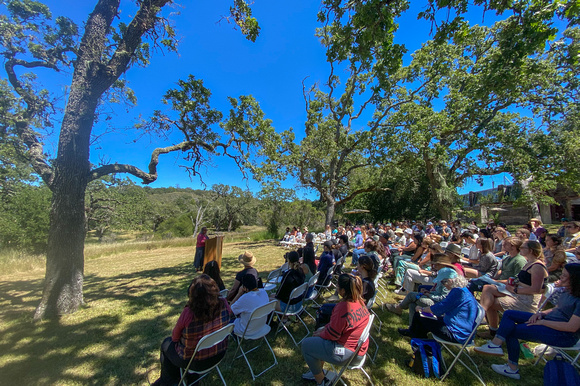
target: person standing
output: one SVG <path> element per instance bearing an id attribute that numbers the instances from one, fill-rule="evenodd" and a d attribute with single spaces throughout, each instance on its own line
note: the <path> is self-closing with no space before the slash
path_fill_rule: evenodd
<path id="1" fill-rule="evenodd" d="M 196 247 L 196 251 L 195 255 L 194 264 L 196 271 L 202 271 L 204 265 L 204 261 L 205 245 L 206 241 L 209 237 L 207 235 L 207 227 L 203 227 L 197 237 Z"/>

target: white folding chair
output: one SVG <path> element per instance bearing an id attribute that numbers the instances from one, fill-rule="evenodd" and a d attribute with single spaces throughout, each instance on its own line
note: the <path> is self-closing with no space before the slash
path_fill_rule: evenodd
<path id="1" fill-rule="evenodd" d="M 329 290 L 332 285 L 332 276 L 334 268 L 334 266 L 333 266 L 328 269 L 328 270 L 326 274 L 325 279 L 323 283 L 319 285 L 315 285 L 315 289 L 317 292 L 318 296 L 322 296 L 323 292 Z M 316 300 L 316 298 L 312 299 L 312 300 L 318 307 L 322 306 Z"/>
<path id="2" fill-rule="evenodd" d="M 318 296 L 318 292 L 315 287 L 315 285 L 317 281 L 319 276 L 319 272 L 317 272 L 309 279 L 308 284 L 308 286 L 305 297 L 303 301 L 303 304 L 304 312 L 314 320 L 316 320 L 315 317 L 310 314 L 307 309 L 308 303 L 308 301 L 312 303 L 314 299 Z"/>
<path id="3" fill-rule="evenodd" d="M 277 359 L 266 337 L 266 335 L 272 330 L 268 324 L 268 317 L 275 309 L 277 301 L 274 300 L 254 310 L 251 315 L 242 335 L 240 335 L 234 332 L 238 344 L 232 360 L 232 364 L 237 359 L 243 356 L 250 370 L 253 380 L 254 380 L 278 364 Z M 260 344 L 247 351 L 244 351 L 242 344 L 244 340 L 258 340 L 263 339 L 266 343 L 274 359 L 274 363 L 258 374 L 256 376 L 247 356 L 247 354 L 257 349 L 262 345 Z M 253 333 L 248 333 L 248 329 L 257 331 Z M 241 351 L 241 355 L 237 356 L 236 355 L 239 349 Z"/>
<path id="4" fill-rule="evenodd" d="M 377 292 L 375 292 L 375 295 L 370 299 L 369 300 L 366 305 L 370 313 L 374 315 L 379 322 L 378 331 L 380 333 L 382 326 L 382 322 L 376 313 L 372 308 L 375 302 L 377 294 Z"/>
<path id="5" fill-rule="evenodd" d="M 379 321 L 379 325 L 377 329 L 379 335 L 382 327 L 382 322 L 380 318 L 372 308 L 375 302 L 375 301 L 377 293 L 376 291 L 375 294 L 371 299 L 370 298 L 366 305 L 369 311 L 374 317 L 373 323 L 374 325 L 374 321 L 378 320 Z M 369 359 L 374 363 L 379 350 L 379 348 L 378 344 L 371 334 L 369 334 L 369 339 L 371 340 L 375 347 L 375 351 L 373 357 L 369 356 Z"/>
<path id="6" fill-rule="evenodd" d="M 555 285 L 551 283 L 546 285 L 546 288 L 544 293 L 542 302 L 538 305 L 538 312 L 542 310 L 546 305 L 555 291 Z"/>
<path id="7" fill-rule="evenodd" d="M 580 361 L 579 363 L 580 355 L 580 340 L 578 340 L 574 346 L 568 347 L 562 347 L 550 345 L 545 345 L 544 349 L 534 364 L 536 366 L 543 357 L 549 346 L 558 352 L 557 353 L 570 362 L 574 366 L 580 369 Z M 575 351 L 578 353 L 574 356 L 572 356 L 566 352 L 569 351 Z"/>
<path id="8" fill-rule="evenodd" d="M 466 247 L 461 249 L 461 252 L 463 256 L 469 257 L 470 250 L 471 249 L 470 248 L 466 248 Z"/>
<path id="9" fill-rule="evenodd" d="M 303 298 L 305 294 L 308 287 L 308 283 L 306 282 L 292 290 L 289 299 L 287 306 L 284 310 L 280 311 L 274 311 L 279 319 L 276 335 L 283 329 L 289 334 L 292 340 L 297 347 L 310 333 L 310 331 L 308 327 L 303 320 L 300 315 L 304 309 Z M 290 331 L 283 322 L 284 319 L 289 316 L 293 316 L 297 318 L 302 324 L 306 330 L 306 334 L 300 341 L 296 342 L 296 340 Z M 291 304 L 292 299 L 302 298 L 302 303 L 299 309 L 294 311 L 289 311 Z"/>
<path id="10" fill-rule="evenodd" d="M 374 385 L 368 373 L 363 368 L 367 355 L 365 354 L 359 361 L 358 354 L 363 345 L 369 338 L 371 328 L 373 324 L 373 320 L 375 316 L 371 314 L 364 330 L 359 339 L 353 355 L 349 361 L 343 366 L 339 372 L 336 371 L 335 365 L 330 364 L 334 371 L 337 372 L 337 376 L 332 384 L 333 386 L 337 384 L 339 380 L 342 384 L 346 386 L 346 384 L 341 378 L 343 373 L 347 370 L 353 370 L 358 369 L 362 371 L 372 386 Z"/>
<path id="11" fill-rule="evenodd" d="M 268 276 L 264 285 L 264 289 L 268 292 L 273 290 L 276 289 L 277 285 L 279 284 L 278 279 L 281 275 L 282 274 L 282 270 L 283 269 L 279 268 L 270 272 Z"/>
<path id="12" fill-rule="evenodd" d="M 226 298 L 227 298 L 229 291 L 228 289 L 225 289 L 220 291 L 219 297 Z"/>
<path id="13" fill-rule="evenodd" d="M 469 354 L 467 350 L 468 347 L 473 347 L 474 345 L 473 339 L 477 329 L 485 317 L 485 311 L 481 305 L 477 303 L 478 310 L 473 330 L 466 341 L 463 344 L 450 342 L 433 334 L 433 338 L 445 348 L 454 358 L 450 366 L 447 367 L 443 358 L 442 359 L 443 364 L 447 369 L 445 373 L 441 378 L 441 382 L 447 377 L 451 370 L 458 361 L 465 367 L 485 386 L 483 379 L 477 366 Z M 477 373 L 468 366 L 461 358 L 461 354 L 464 354 L 471 362 Z M 460 348 L 456 355 L 451 348 L 452 347 Z"/>
<path id="14" fill-rule="evenodd" d="M 445 249 L 448 245 L 449 243 L 445 241 L 442 241 L 439 243 L 441 247 Z"/>
<path id="15" fill-rule="evenodd" d="M 181 378 L 177 386 L 189 386 L 186 382 L 186 376 L 188 373 L 201 375 L 194 383 L 205 377 L 211 370 L 216 369 L 224 385 L 227 386 L 225 381 L 218 366 L 221 362 L 221 359 L 219 362 L 207 369 L 199 371 L 189 370 L 190 367 L 194 358 L 199 351 L 210 348 L 228 339 L 233 330 L 234 325 L 230 323 L 224 327 L 200 339 L 197 344 L 194 352 L 186 368 L 180 368 L 180 372 Z"/>

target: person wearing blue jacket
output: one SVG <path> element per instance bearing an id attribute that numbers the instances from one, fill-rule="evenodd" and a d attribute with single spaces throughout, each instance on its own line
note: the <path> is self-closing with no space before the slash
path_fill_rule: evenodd
<path id="1" fill-rule="evenodd" d="M 478 310 L 477 301 L 467 288 L 468 281 L 463 276 L 458 276 L 454 278 L 441 280 L 441 284 L 447 288 L 450 292 L 444 299 L 428 307 L 417 306 L 409 329 L 399 329 L 399 333 L 406 336 L 423 339 L 427 338 L 427 333 L 430 332 L 439 337 L 450 342 L 463 344 L 468 338 L 475 326 Z M 430 314 L 434 315 L 436 318 L 424 316 Z"/>

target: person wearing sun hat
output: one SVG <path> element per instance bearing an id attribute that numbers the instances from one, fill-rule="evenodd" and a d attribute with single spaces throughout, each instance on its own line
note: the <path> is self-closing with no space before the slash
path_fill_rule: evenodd
<path id="1" fill-rule="evenodd" d="M 256 259 L 251 251 L 246 251 L 238 256 L 238 261 L 244 266 L 243 270 L 237 273 L 231 290 L 229 292 L 227 298 L 230 303 L 238 293 L 239 289 L 242 284 L 242 280 L 245 275 L 249 274 L 253 275 L 258 282 L 259 278 L 258 271 L 253 267 L 256 263 Z"/>
<path id="2" fill-rule="evenodd" d="M 458 276 L 457 272 L 451 261 L 450 257 L 442 253 L 438 253 L 433 256 L 432 264 L 433 268 L 432 274 L 436 277 L 432 280 L 434 285 L 430 290 L 423 289 L 419 292 L 409 292 L 403 300 L 398 304 L 387 304 L 387 310 L 396 314 L 401 315 L 403 309 L 409 309 L 409 325 L 412 322 L 416 307 L 429 307 L 440 301 L 446 297 L 450 290 L 439 283 L 445 279 L 451 279 Z"/>

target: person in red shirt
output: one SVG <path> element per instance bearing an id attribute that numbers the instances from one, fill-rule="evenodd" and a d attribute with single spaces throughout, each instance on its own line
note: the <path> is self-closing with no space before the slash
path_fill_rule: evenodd
<path id="1" fill-rule="evenodd" d="M 151 385 L 155 386 L 174 385 L 179 382 L 180 378 L 179 368 L 186 368 L 199 340 L 203 337 L 229 324 L 235 317 L 227 301 L 219 296 L 219 290 L 215 281 L 205 274 L 201 274 L 193 280 L 189 288 L 188 301 L 181 314 L 173 330 L 172 335 L 164 340 L 161 346 L 161 377 Z M 200 371 L 209 368 L 219 362 L 226 353 L 228 340 L 208 349 L 200 350 L 193 359 L 190 369 Z M 188 384 L 198 378 L 193 374 L 188 374 Z"/>
<path id="2" fill-rule="evenodd" d="M 198 272 L 203 270 L 204 263 L 204 259 L 205 245 L 207 239 L 209 238 L 207 234 L 207 228 L 203 227 L 197 237 L 196 250 L 194 262 L 194 267 Z"/>
<path id="3" fill-rule="evenodd" d="M 315 380 L 318 385 L 328 385 L 333 384 L 323 371 L 324 361 L 337 365 L 343 365 L 349 361 L 354 354 L 359 339 L 368 323 L 369 317 L 369 312 L 362 297 L 363 284 L 360 277 L 349 274 L 340 274 L 338 281 L 338 292 L 342 300 L 334 307 L 330 321 L 326 326 L 314 332 L 312 337 L 305 339 L 302 344 L 302 353 L 310 370 L 308 373 L 303 374 L 303 378 L 309 380 Z M 363 345 L 358 354 L 360 359 L 366 354 L 368 347 L 368 339 Z"/>

